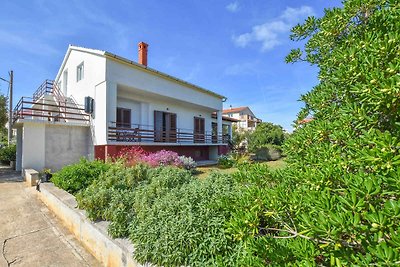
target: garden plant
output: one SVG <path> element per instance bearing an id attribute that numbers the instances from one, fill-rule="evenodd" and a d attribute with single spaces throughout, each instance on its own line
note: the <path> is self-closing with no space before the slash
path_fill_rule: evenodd
<path id="1" fill-rule="evenodd" d="M 284 144 L 287 165 L 284 169 L 271 172 L 266 165 L 244 161 L 237 165 L 238 171 L 231 175 L 214 173 L 206 179 L 198 179 L 180 165 L 177 155 L 167 151 L 150 156 L 139 151 L 125 151 L 124 161 L 117 161 L 113 164 L 82 162 L 70 169 L 62 170 L 52 178 L 57 185 L 75 193 L 80 207 L 85 209 L 91 219 L 110 220 L 109 234 L 115 237 L 128 237 L 136 247 L 134 257 L 141 263 L 148 262 L 161 266 L 393 266 L 400 265 L 400 11 L 400 3 L 396 0 L 346 0 L 342 8 L 326 9 L 323 18 L 310 17 L 303 24 L 293 27 L 291 40 L 306 41 L 304 49 L 295 49 L 286 58 L 287 62 L 304 61 L 319 67 L 319 84 L 302 97 L 305 106 L 299 113 L 297 122 L 308 118 L 307 123 L 298 123 L 294 132 Z M 222 158 L 221 162 L 233 164 L 229 158 Z M 88 182 L 80 175 L 89 175 Z"/>

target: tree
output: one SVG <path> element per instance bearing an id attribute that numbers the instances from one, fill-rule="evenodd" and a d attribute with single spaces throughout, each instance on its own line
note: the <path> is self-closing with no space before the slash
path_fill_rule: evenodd
<path id="1" fill-rule="evenodd" d="M 4 95 L 0 95 L 0 133 L 2 141 L 3 141 L 7 139 L 7 128 L 5 127 L 8 120 L 7 109 L 7 99 Z"/>
<path id="2" fill-rule="evenodd" d="M 247 143 L 247 135 L 248 135 L 246 131 L 242 131 L 235 125 L 233 125 L 232 128 L 232 140 L 233 150 L 240 152 L 242 152 L 245 150 Z"/>
<path id="3" fill-rule="evenodd" d="M 305 106 L 299 113 L 297 122 L 312 115 L 313 120 L 296 129 L 285 145 L 289 167 L 270 178 L 267 174 L 261 174 L 259 169 L 254 170 L 257 176 L 267 180 L 267 186 L 254 189 L 242 197 L 243 208 L 236 207 L 237 213 L 232 216 L 228 229 L 237 240 L 244 240 L 246 249 L 241 252 L 248 266 L 266 264 L 304 266 L 354 266 L 391 266 L 400 264 L 400 101 L 400 4 L 398 0 L 343 0 L 343 7 L 326 10 L 322 18 L 309 17 L 304 24 L 295 26 L 292 30 L 291 39 L 296 41 L 307 40 L 304 50 L 295 49 L 286 57 L 287 62 L 305 61 L 319 67 L 319 83 L 308 93 L 302 96 Z M 248 169 L 249 179 L 255 179 Z"/>
<path id="4" fill-rule="evenodd" d="M 274 145 L 280 146 L 283 144 L 285 137 L 284 131 L 282 127 L 269 122 L 265 122 L 258 124 L 254 132 L 250 133 L 248 137 L 248 150 L 251 152 L 255 152 L 259 148 L 263 147 L 269 144 Z"/>

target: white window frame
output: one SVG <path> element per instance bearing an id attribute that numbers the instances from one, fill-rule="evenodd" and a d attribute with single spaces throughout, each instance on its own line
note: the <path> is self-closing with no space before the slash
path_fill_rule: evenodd
<path id="1" fill-rule="evenodd" d="M 77 79 L 76 81 L 78 82 L 84 78 L 84 62 L 80 63 L 77 67 L 76 78 Z"/>

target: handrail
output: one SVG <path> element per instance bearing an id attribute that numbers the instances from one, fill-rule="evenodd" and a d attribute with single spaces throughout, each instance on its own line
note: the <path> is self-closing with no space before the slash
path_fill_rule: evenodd
<path id="1" fill-rule="evenodd" d="M 33 96 L 33 98 L 35 101 L 39 99 L 44 95 L 46 94 L 50 94 L 52 92 L 52 88 L 54 83 L 54 81 L 50 80 L 45 80 L 38 88 L 34 93 Z"/>
<path id="2" fill-rule="evenodd" d="M 209 132 L 197 133 L 192 129 L 182 129 L 178 128 L 173 130 L 155 130 L 153 126 L 136 124 L 122 125 L 118 125 L 112 121 L 108 127 L 108 140 L 118 142 L 141 142 L 164 143 L 183 143 L 187 144 L 191 143 L 196 144 L 229 144 L 230 136 L 226 134 Z"/>
<path id="3" fill-rule="evenodd" d="M 14 109 L 13 113 L 14 123 L 21 119 L 29 119 L 49 121 L 55 122 L 63 120 L 65 122 L 80 122 L 89 123 L 89 115 L 81 112 L 85 109 L 82 107 L 74 104 L 73 106 L 65 105 L 62 106 L 54 100 L 50 100 L 42 99 L 39 101 L 33 101 L 33 98 L 26 97 L 22 97 Z"/>

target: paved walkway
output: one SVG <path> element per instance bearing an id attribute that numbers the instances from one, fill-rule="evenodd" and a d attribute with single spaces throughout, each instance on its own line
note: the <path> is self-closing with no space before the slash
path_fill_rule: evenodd
<path id="1" fill-rule="evenodd" d="M 31 267 L 40 266 L 101 266 L 92 255 L 89 254 L 68 231 L 61 224 L 57 219 L 35 195 L 34 188 L 27 187 L 20 177 L 19 172 L 12 171 L 8 168 L 0 166 L 0 254 L 0 267 L 5 266 L 27 266 Z"/>

